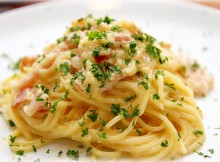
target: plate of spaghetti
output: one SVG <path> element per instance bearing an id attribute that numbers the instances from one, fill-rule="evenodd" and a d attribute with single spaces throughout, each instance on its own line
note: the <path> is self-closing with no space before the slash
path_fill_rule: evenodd
<path id="1" fill-rule="evenodd" d="M 0 108 L 1 115 L 0 122 L 1 129 L 0 136 L 1 143 L 0 154 L 3 161 L 96 161 L 158 161 L 162 160 L 191 161 L 215 161 L 220 158 L 218 154 L 220 141 L 218 137 L 220 130 L 219 105 L 220 93 L 219 89 L 220 73 L 219 56 L 220 48 L 218 44 L 220 36 L 220 12 L 216 10 L 197 5 L 170 2 L 150 1 L 137 1 L 108 2 L 83 2 L 67 1 L 53 3 L 49 2 L 26 7 L 0 15 L 1 37 L 1 61 Z"/>

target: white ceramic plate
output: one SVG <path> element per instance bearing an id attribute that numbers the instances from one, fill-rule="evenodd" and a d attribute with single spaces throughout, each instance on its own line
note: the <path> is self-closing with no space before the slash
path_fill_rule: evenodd
<path id="1" fill-rule="evenodd" d="M 64 1 L 53 3 L 52 2 L 30 6 L 1 14 L 0 17 L 0 57 L 0 81 L 14 73 L 6 67 L 11 63 L 4 55 L 6 52 L 14 62 L 23 55 L 35 55 L 41 53 L 43 48 L 56 40 L 56 38 L 60 37 L 72 20 L 85 16 L 91 12 L 95 17 L 108 15 L 117 19 L 128 19 L 133 21 L 145 31 L 159 39 L 173 44 L 173 49 L 178 52 L 180 49 L 186 55 L 196 59 L 215 77 L 215 86 L 212 92 L 205 98 L 197 99 L 198 104 L 204 113 L 204 123 L 207 135 L 207 139 L 200 151 L 207 155 L 211 155 L 211 158 L 205 158 L 194 153 L 177 160 L 180 161 L 216 161 L 220 160 L 220 129 L 214 129 L 220 127 L 220 48 L 220 11 L 205 7 L 186 3 L 179 3 L 171 1 L 167 2 L 162 1 L 146 1 L 142 0 L 116 1 L 106 1 L 97 0 L 89 1 Z M 37 153 L 28 153 L 21 157 L 21 161 L 33 161 L 38 159 L 42 161 L 72 161 L 65 156 L 57 157 L 57 153 L 61 150 L 65 153 L 67 149 L 77 147 L 72 141 L 61 140 L 56 143 L 37 150 Z M 0 161 L 4 162 L 11 161 L 15 161 L 20 160 L 18 156 L 11 152 L 6 140 L 11 130 L 6 122 L 0 116 Z M 85 161 L 86 159 L 82 153 L 78 161 Z M 213 155 L 209 153 L 208 149 L 214 149 L 215 153 Z M 81 153 L 86 151 L 83 149 L 77 148 Z M 50 153 L 46 154 L 46 149 L 50 149 Z"/>

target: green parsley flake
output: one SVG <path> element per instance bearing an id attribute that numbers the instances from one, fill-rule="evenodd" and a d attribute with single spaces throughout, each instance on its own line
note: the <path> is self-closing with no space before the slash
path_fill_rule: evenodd
<path id="1" fill-rule="evenodd" d="M 92 147 L 88 147 L 86 151 L 86 155 L 87 157 L 90 153 L 91 154 L 93 148 Z"/>
<path id="2" fill-rule="evenodd" d="M 161 145 L 163 147 L 168 147 L 169 145 L 167 140 L 166 140 L 162 142 Z"/>
<path id="3" fill-rule="evenodd" d="M 62 155 L 63 153 L 63 151 L 61 149 L 58 153 L 58 157 Z"/>
<path id="4" fill-rule="evenodd" d="M 8 121 L 10 126 L 13 127 L 15 126 L 15 123 L 11 120 Z"/>
<path id="5" fill-rule="evenodd" d="M 74 159 L 72 160 L 78 160 L 79 158 L 79 151 L 77 150 L 78 151 L 69 149 L 68 150 L 66 154 L 68 156 L 72 158 Z"/>
<path id="6" fill-rule="evenodd" d="M 74 81 L 80 77 L 81 77 L 83 81 L 83 78 L 85 81 L 85 76 L 83 76 L 82 72 L 76 72 L 72 77 L 70 83 L 72 86 L 74 82 Z"/>
<path id="7" fill-rule="evenodd" d="M 32 145 L 32 148 L 34 152 L 37 152 L 37 150 L 35 146 L 36 145 Z"/>
<path id="8" fill-rule="evenodd" d="M 193 131 L 193 134 L 197 137 L 201 135 L 203 135 L 203 131 L 198 130 L 194 130 L 196 131 Z"/>
<path id="9" fill-rule="evenodd" d="M 116 25 L 114 26 L 112 26 L 111 30 L 113 31 L 117 31 L 118 32 L 122 31 L 122 28 Z"/>
<path id="10" fill-rule="evenodd" d="M 159 75 L 164 76 L 164 71 L 162 70 L 157 70 L 157 72 L 155 73 L 155 77 L 157 80 Z"/>
<path id="11" fill-rule="evenodd" d="M 16 139 L 16 136 L 14 136 L 10 135 L 9 138 L 9 139 L 12 145 L 15 141 Z"/>
<path id="12" fill-rule="evenodd" d="M 95 122 L 97 119 L 98 113 L 97 115 L 96 110 L 90 110 L 88 111 L 92 113 L 86 116 L 91 119 L 92 122 Z"/>
<path id="13" fill-rule="evenodd" d="M 163 84 L 174 90 L 176 90 L 175 86 L 174 88 L 174 83 L 165 83 Z"/>
<path id="14" fill-rule="evenodd" d="M 133 95 L 129 96 L 131 97 L 125 98 L 126 103 L 127 102 L 128 102 L 136 98 L 138 96 L 135 94 Z"/>
<path id="15" fill-rule="evenodd" d="M 129 54 L 132 58 L 135 54 L 136 55 L 137 50 L 136 47 L 137 46 L 136 42 L 131 41 L 130 43 L 129 41 L 129 46 L 130 52 Z"/>
<path id="16" fill-rule="evenodd" d="M 161 50 L 158 48 L 150 44 L 146 46 L 146 50 L 149 55 L 153 58 L 156 59 L 160 57 Z"/>
<path id="17" fill-rule="evenodd" d="M 77 45 L 78 45 L 80 40 L 80 36 L 75 33 L 74 33 L 72 37 L 71 36 L 71 41 Z"/>
<path id="18" fill-rule="evenodd" d="M 148 44 L 153 44 L 156 40 L 156 39 L 148 34 L 144 33 L 145 37 L 146 37 L 145 40 L 146 40 Z"/>
<path id="19" fill-rule="evenodd" d="M 160 98 L 161 97 L 157 94 L 159 93 L 155 93 L 153 96 L 153 100 L 159 100 Z"/>
<path id="20" fill-rule="evenodd" d="M 18 70 L 19 69 L 19 65 L 20 65 L 22 59 L 19 59 L 17 62 L 16 61 L 12 67 L 12 70 Z"/>
<path id="21" fill-rule="evenodd" d="M 140 108 L 139 110 L 138 107 L 140 105 L 137 105 L 132 114 L 132 117 L 139 116 L 140 112 Z"/>
<path id="22" fill-rule="evenodd" d="M 136 129 L 137 134 L 140 136 L 142 133 L 140 130 Z"/>
<path id="23" fill-rule="evenodd" d="M 90 93 L 91 89 L 91 84 L 88 84 L 87 88 L 85 89 L 86 93 Z"/>
<path id="24" fill-rule="evenodd" d="M 141 41 L 142 43 L 144 40 L 144 38 L 142 34 L 138 35 L 139 34 L 134 34 L 132 37 L 137 40 Z"/>
<path id="25" fill-rule="evenodd" d="M 149 88 L 148 83 L 144 81 L 143 81 L 139 83 L 138 86 L 141 85 L 143 86 L 145 90 L 148 90 Z"/>
<path id="26" fill-rule="evenodd" d="M 16 155 L 20 155 L 20 156 L 24 155 L 24 150 L 18 150 L 17 152 L 16 150 Z"/>
<path id="27" fill-rule="evenodd" d="M 101 118 L 100 117 L 100 121 L 103 127 L 104 126 L 107 124 L 102 118 Z"/>
<path id="28" fill-rule="evenodd" d="M 107 36 L 105 32 L 91 31 L 87 33 L 88 39 L 88 40 L 92 41 L 96 39 L 103 39 L 103 38 L 107 39 Z"/>
<path id="29" fill-rule="evenodd" d="M 65 62 L 61 64 L 60 63 L 59 70 L 62 74 L 66 75 L 71 72 L 71 70 L 70 66 L 68 62 Z"/>
<path id="30" fill-rule="evenodd" d="M 116 116 L 120 114 L 121 110 L 120 105 L 118 104 L 112 104 L 112 106 L 110 108 L 113 115 Z"/>
<path id="31" fill-rule="evenodd" d="M 56 110 L 58 103 L 64 99 L 61 97 L 57 100 L 57 101 L 52 104 L 50 111 L 52 113 L 54 113 Z"/>
<path id="32" fill-rule="evenodd" d="M 208 151 L 212 154 L 214 154 L 214 149 L 209 149 Z"/>
<path id="33" fill-rule="evenodd" d="M 79 121 L 78 124 L 81 128 L 84 124 L 85 126 L 85 117 L 83 117 L 82 121 Z"/>
<path id="34" fill-rule="evenodd" d="M 97 135 L 100 137 L 98 138 L 107 139 L 106 135 L 103 131 L 103 133 L 97 132 Z"/>
<path id="35" fill-rule="evenodd" d="M 124 60 L 126 65 L 127 65 L 131 62 L 131 58 L 126 59 Z"/>
<path id="36" fill-rule="evenodd" d="M 83 130 L 82 131 L 81 137 L 83 137 L 87 135 L 88 135 L 88 128 L 87 128 Z"/>

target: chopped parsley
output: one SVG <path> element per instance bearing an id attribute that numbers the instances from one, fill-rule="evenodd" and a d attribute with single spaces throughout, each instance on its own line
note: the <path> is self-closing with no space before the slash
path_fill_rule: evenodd
<path id="1" fill-rule="evenodd" d="M 97 135 L 100 137 L 98 138 L 107 139 L 106 135 L 103 131 L 103 133 L 97 132 Z"/>
<path id="2" fill-rule="evenodd" d="M 176 90 L 174 87 L 174 83 L 165 83 L 163 84 L 174 90 Z"/>
<path id="3" fill-rule="evenodd" d="M 49 148 L 46 152 L 48 155 L 50 153 L 50 149 Z"/>
<path id="4" fill-rule="evenodd" d="M 73 75 L 72 76 L 70 83 L 72 86 L 74 82 L 77 78 L 81 77 L 83 82 L 85 80 L 85 76 L 83 76 L 82 72 L 77 72 Z"/>
<path id="5" fill-rule="evenodd" d="M 140 85 L 144 87 L 145 90 L 148 90 L 149 88 L 148 83 L 144 81 L 141 82 L 137 85 L 139 86 Z"/>
<path id="6" fill-rule="evenodd" d="M 100 121 L 103 127 L 104 126 L 107 124 L 102 118 L 101 118 L 100 117 Z"/>
<path id="7" fill-rule="evenodd" d="M 81 128 L 84 124 L 85 126 L 85 117 L 83 117 L 83 120 L 78 122 L 78 124 Z"/>
<path id="8" fill-rule="evenodd" d="M 174 99 L 170 102 L 178 102 L 176 101 L 178 100 Z"/>
<path id="9" fill-rule="evenodd" d="M 157 70 L 157 72 L 155 73 L 155 77 L 157 80 L 159 75 L 160 75 L 164 76 L 164 71 L 162 70 Z"/>
<path id="10" fill-rule="evenodd" d="M 204 157 L 205 158 L 211 158 L 211 156 L 207 155 L 206 155 L 202 152 L 197 152 L 197 154 Z"/>
<path id="11" fill-rule="evenodd" d="M 110 47 L 114 44 L 111 42 L 109 42 L 105 44 L 102 44 L 102 47 L 105 49 L 111 48 Z"/>
<path id="12" fill-rule="evenodd" d="M 91 84 L 88 84 L 87 88 L 85 89 L 86 93 L 90 93 L 91 89 Z"/>
<path id="13" fill-rule="evenodd" d="M 136 42 L 132 41 L 130 42 L 129 43 L 129 48 L 130 52 L 129 54 L 132 58 L 135 54 L 136 55 L 137 50 L 136 47 L 137 46 Z"/>
<path id="14" fill-rule="evenodd" d="M 160 98 L 161 97 L 157 94 L 159 93 L 155 93 L 153 96 L 153 100 L 159 100 Z"/>
<path id="15" fill-rule="evenodd" d="M 68 149 L 67 153 L 65 154 L 68 156 L 72 158 L 74 159 L 72 160 L 78 160 L 79 158 L 79 151 L 78 150 L 74 150 Z"/>
<path id="16" fill-rule="evenodd" d="M 132 114 L 132 117 L 139 116 L 140 112 L 140 108 L 139 110 L 138 107 L 140 105 L 137 105 Z"/>
<path id="17" fill-rule="evenodd" d="M 92 64 L 92 68 L 90 70 L 94 75 L 94 77 L 98 79 L 98 81 L 102 82 L 101 83 L 100 87 L 99 85 L 100 88 L 104 87 L 105 83 L 105 81 L 106 79 L 111 77 L 109 73 L 105 71 L 104 70 L 102 65 L 96 64 Z M 112 69 L 117 70 L 119 71 L 117 72 L 121 71 L 117 68 L 113 69 L 115 68 Z"/>
<path id="18" fill-rule="evenodd" d="M 102 49 L 103 48 L 94 48 L 92 54 L 93 57 L 98 57 L 100 52 Z"/>
<path id="19" fill-rule="evenodd" d="M 136 98 L 138 96 L 135 94 L 133 95 L 129 96 L 131 97 L 125 98 L 126 103 L 127 102 L 128 102 Z"/>
<path id="20" fill-rule="evenodd" d="M 194 130 L 196 131 L 193 131 L 193 134 L 197 137 L 201 135 L 203 135 L 203 131 L 198 130 Z"/>
<path id="21" fill-rule="evenodd" d="M 214 154 L 214 149 L 209 149 L 208 151 L 212 154 Z"/>
<path id="22" fill-rule="evenodd" d="M 19 69 L 19 65 L 20 65 L 22 59 L 19 59 L 17 62 L 16 61 L 12 67 L 12 70 L 18 70 Z"/>
<path id="23" fill-rule="evenodd" d="M 12 145 L 15 141 L 16 139 L 16 136 L 14 136 L 10 135 L 10 139 L 9 139 Z"/>
<path id="24" fill-rule="evenodd" d="M 130 118 L 131 116 L 132 115 L 127 112 L 129 111 L 124 108 L 120 109 L 122 110 L 122 113 L 125 118 Z"/>
<path id="25" fill-rule="evenodd" d="M 122 72 L 121 70 L 120 67 L 116 66 L 109 66 L 109 69 L 116 73 L 117 74 L 123 73 Z"/>
<path id="26" fill-rule="evenodd" d="M 95 122 L 97 119 L 98 113 L 97 115 L 96 110 L 90 110 L 88 111 L 92 113 L 86 116 L 91 119 L 92 122 Z"/>
<path id="27" fill-rule="evenodd" d="M 92 41 L 96 39 L 103 39 L 103 38 L 107 39 L 107 36 L 105 32 L 91 31 L 87 33 L 88 39 L 88 40 Z"/>
<path id="28" fill-rule="evenodd" d="M 34 152 L 37 152 L 35 145 L 32 145 L 32 148 Z"/>
<path id="29" fill-rule="evenodd" d="M 113 31 L 117 31 L 118 32 L 122 31 L 122 28 L 117 25 L 113 26 L 112 26 L 111 30 Z"/>
<path id="30" fill-rule="evenodd" d="M 167 140 L 166 140 L 162 142 L 161 145 L 163 147 L 168 147 L 169 145 Z"/>
<path id="31" fill-rule="evenodd" d="M 50 112 L 53 113 L 56 111 L 57 106 L 59 102 L 63 100 L 63 97 L 61 97 L 51 105 Z"/>
<path id="32" fill-rule="evenodd" d="M 8 121 L 10 126 L 13 127 L 15 126 L 15 123 L 11 120 Z"/>
<path id="33" fill-rule="evenodd" d="M 63 151 L 61 149 L 58 153 L 58 157 L 62 155 L 63 153 Z"/>
<path id="34" fill-rule="evenodd" d="M 161 50 L 160 49 L 156 47 L 151 44 L 150 44 L 146 46 L 146 50 L 149 55 L 153 58 L 156 59 L 160 57 Z"/>
<path id="35" fill-rule="evenodd" d="M 141 35 L 136 34 L 135 33 L 132 37 L 137 40 L 141 41 L 142 43 L 144 40 L 144 39 L 143 35 L 139 34 Z"/>
<path id="36" fill-rule="evenodd" d="M 136 129 L 137 134 L 140 136 L 142 133 L 140 130 Z"/>
<path id="37" fill-rule="evenodd" d="M 92 147 L 88 147 L 86 151 L 86 156 L 88 156 L 91 152 L 93 148 Z"/>
<path id="38" fill-rule="evenodd" d="M 18 150 L 17 152 L 16 150 L 16 155 L 20 155 L 20 156 L 24 155 L 24 150 Z"/>
<path id="39" fill-rule="evenodd" d="M 146 38 L 144 39 L 146 40 L 148 44 L 152 44 L 157 40 L 155 38 L 145 33 L 144 34 Z"/>
<path id="40" fill-rule="evenodd" d="M 82 63 L 83 63 L 83 67 L 86 71 L 86 65 L 87 59 L 84 59 Z"/>
<path id="41" fill-rule="evenodd" d="M 131 62 L 131 58 L 126 59 L 124 60 L 126 65 L 127 65 Z"/>
<path id="42" fill-rule="evenodd" d="M 110 108 L 113 115 L 116 116 L 120 114 L 121 110 L 120 105 L 118 104 L 112 104 Z"/>
<path id="43" fill-rule="evenodd" d="M 110 18 L 111 17 L 105 16 L 103 20 L 102 18 L 97 19 L 96 23 L 97 21 L 97 25 L 99 25 L 103 22 L 109 24 L 113 21 L 115 20 Z"/>
<path id="44" fill-rule="evenodd" d="M 178 142 L 181 138 L 182 140 L 182 138 L 179 132 L 177 134 L 179 138 L 178 137 Z"/>
<path id="45" fill-rule="evenodd" d="M 194 62 L 191 66 L 192 68 L 197 69 L 201 66 L 196 62 Z"/>
<path id="46" fill-rule="evenodd" d="M 88 135 L 88 128 L 87 128 L 83 130 L 82 131 L 81 137 L 83 137 L 87 135 Z"/>
<path id="47" fill-rule="evenodd" d="M 71 70 L 70 66 L 68 62 L 65 62 L 61 64 L 60 63 L 59 70 L 62 74 L 66 75 L 71 72 Z"/>
<path id="48" fill-rule="evenodd" d="M 74 33 L 70 40 L 77 45 L 78 45 L 80 40 L 80 36 L 75 33 Z"/>

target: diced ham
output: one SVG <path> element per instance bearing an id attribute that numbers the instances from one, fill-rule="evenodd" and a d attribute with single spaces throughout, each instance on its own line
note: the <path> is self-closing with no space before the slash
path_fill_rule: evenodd
<path id="1" fill-rule="evenodd" d="M 187 73 L 186 82 L 189 86 L 190 87 L 193 89 L 195 96 L 204 96 L 210 91 L 213 86 L 213 77 L 209 75 L 206 74 L 203 69 L 197 68 L 199 69 L 189 70 Z"/>
<path id="2" fill-rule="evenodd" d="M 114 38 L 116 42 L 117 41 L 130 41 L 131 40 L 131 36 L 128 34 L 118 33 L 120 34 L 116 34 Z"/>
<path id="3" fill-rule="evenodd" d="M 34 57 L 30 57 L 27 56 L 23 57 L 19 65 L 19 67 L 20 71 L 24 71 L 24 67 L 28 67 L 32 66 L 32 65 L 36 60 L 38 58 Z"/>
<path id="4" fill-rule="evenodd" d="M 19 94 L 17 96 L 12 103 L 12 107 L 15 108 L 23 108 L 23 110 L 28 116 L 32 116 L 33 115 L 37 112 L 42 110 L 43 109 L 44 109 L 45 100 L 48 96 L 47 94 L 43 93 L 44 92 L 40 89 L 37 90 L 28 88 L 24 90 Z M 39 97 L 44 100 L 42 101 L 36 101 L 36 98 Z"/>
<path id="5" fill-rule="evenodd" d="M 13 107 L 17 107 L 17 106 L 26 102 L 30 93 L 31 93 L 31 89 L 29 88 L 28 88 L 24 90 L 19 94 L 17 96 L 12 103 L 11 107 L 12 106 Z"/>
<path id="6" fill-rule="evenodd" d="M 78 69 L 82 68 L 82 59 L 78 56 L 74 56 L 71 60 L 71 64 L 73 68 Z"/>

